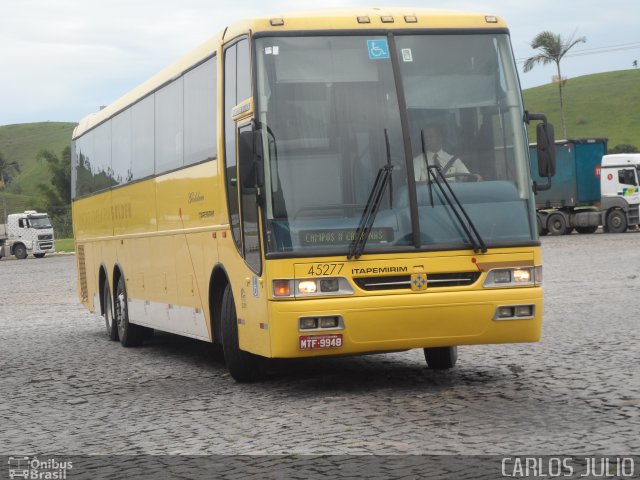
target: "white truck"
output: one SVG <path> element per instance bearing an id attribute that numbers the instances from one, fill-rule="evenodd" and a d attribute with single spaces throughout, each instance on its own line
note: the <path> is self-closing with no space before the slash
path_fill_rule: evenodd
<path id="1" fill-rule="evenodd" d="M 13 255 L 19 259 L 24 259 L 30 254 L 37 258 L 43 258 L 45 254 L 54 252 L 54 232 L 49 218 L 46 213 L 39 213 L 33 210 L 29 210 L 22 213 L 12 214 L 8 215 L 6 224 L 0 224 L 0 257 Z"/>
<path id="2" fill-rule="evenodd" d="M 600 226 L 607 232 L 620 233 L 640 225 L 640 153 L 606 154 L 606 139 L 601 138 L 564 140 L 556 142 L 556 169 L 551 188 L 536 194 L 536 203 L 538 230 L 540 234 L 565 235 L 575 230 L 579 233 L 594 233 Z M 531 147 L 532 161 L 532 172 L 534 180 L 538 179 L 535 160 L 535 148 Z"/>

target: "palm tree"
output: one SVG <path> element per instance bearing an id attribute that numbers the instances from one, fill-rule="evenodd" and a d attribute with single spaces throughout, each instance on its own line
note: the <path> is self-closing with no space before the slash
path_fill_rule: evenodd
<path id="1" fill-rule="evenodd" d="M 539 49 L 540 53 L 527 59 L 524 64 L 523 69 L 525 73 L 529 71 L 538 64 L 546 65 L 552 63 L 556 63 L 558 81 L 560 104 L 560 108 L 563 136 L 567 138 L 565 117 L 564 113 L 563 84 L 560 67 L 560 62 L 570 49 L 577 44 L 586 42 L 586 37 L 575 38 L 575 32 L 567 39 L 563 39 L 561 35 L 547 31 L 543 31 L 536 36 L 530 44 L 533 49 Z"/>

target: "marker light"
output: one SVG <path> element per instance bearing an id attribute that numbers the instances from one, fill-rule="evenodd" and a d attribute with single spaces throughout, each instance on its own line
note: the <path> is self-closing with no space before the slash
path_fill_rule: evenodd
<path id="1" fill-rule="evenodd" d="M 392 23 L 394 22 L 394 18 L 391 16 L 380 16 L 382 23 Z"/>
<path id="2" fill-rule="evenodd" d="M 408 23 L 417 23 L 417 17 L 412 15 L 406 15 L 408 16 L 404 16 L 405 22 Z"/>
<path id="3" fill-rule="evenodd" d="M 360 24 L 366 23 L 370 23 L 370 18 L 367 16 L 358 16 L 357 19 L 358 23 L 362 23 Z"/>
<path id="4" fill-rule="evenodd" d="M 273 280 L 273 288 L 274 296 L 279 297 L 287 297 L 291 295 L 291 282 L 288 280 Z"/>
<path id="5" fill-rule="evenodd" d="M 497 17 L 495 16 L 485 16 L 485 19 L 486 23 L 497 23 L 498 21 Z"/>

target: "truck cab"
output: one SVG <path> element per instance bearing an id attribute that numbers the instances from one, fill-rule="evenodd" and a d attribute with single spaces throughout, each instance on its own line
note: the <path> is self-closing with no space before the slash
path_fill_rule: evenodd
<path id="1" fill-rule="evenodd" d="M 640 204 L 640 154 L 618 154 L 604 155 L 602 159 L 600 180 L 601 184 L 601 207 L 605 212 L 605 229 L 617 233 L 624 232 L 630 226 L 640 224 L 639 208 Z"/>
<path id="2" fill-rule="evenodd" d="M 33 210 L 29 210 L 22 213 L 8 215 L 6 225 L 0 225 L 0 257 L 5 256 L 14 255 L 19 259 L 24 259 L 30 254 L 37 258 L 43 258 L 45 254 L 54 252 L 54 232 L 49 218 L 46 213 L 39 213 Z"/>

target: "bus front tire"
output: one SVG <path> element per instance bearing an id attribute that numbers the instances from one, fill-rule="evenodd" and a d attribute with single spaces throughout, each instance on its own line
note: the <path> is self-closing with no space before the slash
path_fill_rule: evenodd
<path id="1" fill-rule="evenodd" d="M 239 346 L 238 333 L 238 323 L 235 305 L 230 285 L 226 285 L 222 299 L 221 316 L 221 323 L 222 343 L 224 356 L 228 371 L 235 381 L 242 383 L 254 381 L 259 378 L 259 370 L 258 357 L 248 352 L 241 350 Z"/>
<path id="2" fill-rule="evenodd" d="M 117 324 L 114 318 L 113 311 L 113 301 L 108 281 L 105 281 L 103 289 L 103 293 L 104 315 L 107 335 L 111 341 L 116 341 L 119 339 L 118 334 Z"/>
<path id="3" fill-rule="evenodd" d="M 128 302 L 124 277 L 122 274 L 118 280 L 116 289 L 114 305 L 114 317 L 116 321 L 117 328 L 117 332 L 121 345 L 125 347 L 135 347 L 141 345 L 144 337 L 145 331 L 143 327 L 130 323 L 128 316 Z"/>
<path id="4" fill-rule="evenodd" d="M 457 361 L 457 346 L 451 346 L 449 347 L 444 347 L 424 348 L 425 361 L 430 369 L 441 370 L 453 368 Z"/>

